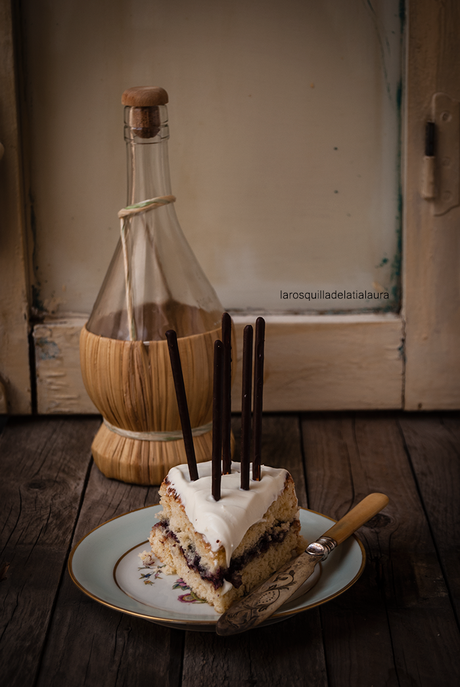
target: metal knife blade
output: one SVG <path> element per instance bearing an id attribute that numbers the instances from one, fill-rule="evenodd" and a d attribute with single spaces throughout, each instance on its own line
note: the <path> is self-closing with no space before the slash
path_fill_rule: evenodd
<path id="1" fill-rule="evenodd" d="M 321 537 L 316 542 L 310 543 L 305 552 L 285 565 L 247 596 L 231 606 L 220 618 L 216 626 L 216 634 L 224 636 L 240 633 L 255 627 L 267 619 L 282 605 L 286 602 L 314 571 L 316 564 L 327 557 L 332 549 L 346 539 L 357 529 L 380 511 L 388 502 L 388 497 L 383 494 L 374 493 L 365 498 L 336 523 Z"/>

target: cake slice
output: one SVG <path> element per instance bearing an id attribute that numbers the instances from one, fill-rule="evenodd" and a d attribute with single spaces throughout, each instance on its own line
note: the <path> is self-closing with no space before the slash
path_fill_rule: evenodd
<path id="1" fill-rule="evenodd" d="M 299 509 L 292 477 L 286 470 L 262 466 L 262 480 L 250 482 L 250 490 L 240 489 L 240 463 L 232 463 L 232 474 L 222 475 L 220 501 L 215 501 L 211 494 L 212 464 L 208 462 L 199 464 L 199 480 L 190 481 L 188 465 L 184 464 L 171 469 L 160 487 L 162 511 L 157 515 L 159 522 L 151 529 L 150 542 L 152 551 L 165 566 L 164 573 L 179 575 L 197 596 L 205 600 L 221 614 L 235 601 L 249 592 L 305 547 L 305 543 L 300 535 Z"/>

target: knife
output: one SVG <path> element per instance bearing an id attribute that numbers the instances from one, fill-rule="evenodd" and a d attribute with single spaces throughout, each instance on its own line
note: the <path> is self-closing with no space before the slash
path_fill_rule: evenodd
<path id="1" fill-rule="evenodd" d="M 216 627 L 217 634 L 224 636 L 240 633 L 253 628 L 269 618 L 275 611 L 289 599 L 292 595 L 312 574 L 318 562 L 326 560 L 331 551 L 388 504 L 389 500 L 386 495 L 379 493 L 372 493 L 366 497 L 352 509 L 317 540 L 309 544 L 302 554 L 289 562 L 276 572 L 247 596 L 234 604 L 219 618 Z"/>

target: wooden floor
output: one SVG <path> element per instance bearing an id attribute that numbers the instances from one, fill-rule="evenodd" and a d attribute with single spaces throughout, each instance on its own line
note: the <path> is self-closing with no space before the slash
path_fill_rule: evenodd
<path id="1" fill-rule="evenodd" d="M 65 567 L 73 544 L 98 525 L 119 514 L 157 502 L 157 488 L 132 486 L 105 479 L 93 464 L 89 447 L 101 420 L 94 417 L 44 417 L 9 419 L 0 437 L 1 492 L 0 673 L 3 686 L 84 686 L 252 687 L 261 685 L 324 687 L 460 686 L 460 415 L 456 413 L 408 414 L 398 413 L 272 414 L 264 417 L 264 463 L 288 468 L 295 478 L 300 504 L 337 519 L 368 492 L 381 491 L 390 496 L 390 505 L 359 532 L 367 553 L 367 567 L 356 585 L 334 600 L 274 625 L 226 639 L 210 633 L 175 631 L 112 610 L 88 598 L 72 582 Z M 240 423 L 234 418 L 234 428 L 237 435 Z"/>

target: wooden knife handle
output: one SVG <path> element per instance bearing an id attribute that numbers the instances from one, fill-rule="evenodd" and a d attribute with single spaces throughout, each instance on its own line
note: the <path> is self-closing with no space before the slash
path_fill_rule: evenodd
<path id="1" fill-rule="evenodd" d="M 323 536 L 327 536 L 332 538 L 339 544 L 349 537 L 357 529 L 374 516 L 388 504 L 389 500 L 385 494 L 379 493 L 372 493 L 366 497 L 328 530 Z"/>

